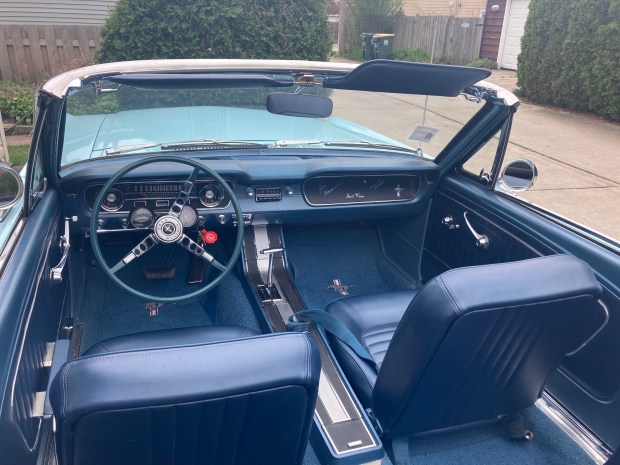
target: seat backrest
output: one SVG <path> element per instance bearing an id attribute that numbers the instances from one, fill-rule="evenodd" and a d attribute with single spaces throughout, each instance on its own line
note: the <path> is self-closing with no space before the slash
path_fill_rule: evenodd
<path id="1" fill-rule="evenodd" d="M 320 371 L 320 356 L 316 347 L 306 333 L 285 333 L 214 343 L 112 353 L 79 358 L 64 365 L 52 383 L 50 394 L 57 426 L 57 445 L 61 465 L 125 465 L 154 464 L 163 465 L 208 464 L 253 465 L 261 463 L 289 465 L 302 463 L 314 412 Z"/>
<path id="2" fill-rule="evenodd" d="M 457 269 L 445 273 L 428 282 L 411 302 L 393 336 L 382 364 L 372 395 L 372 407 L 388 438 L 446 428 L 517 412 L 532 405 L 540 396 L 546 382 L 566 353 L 582 344 L 592 333 L 593 324 L 601 325 L 606 314 L 597 301 L 602 291 L 588 264 L 572 256 L 556 255 L 517 262 Z"/>

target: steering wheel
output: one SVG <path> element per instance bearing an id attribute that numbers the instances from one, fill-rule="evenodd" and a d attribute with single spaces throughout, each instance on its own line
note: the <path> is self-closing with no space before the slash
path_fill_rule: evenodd
<path id="1" fill-rule="evenodd" d="M 204 294 L 219 284 L 232 270 L 240 254 L 243 240 L 243 225 L 241 209 L 239 203 L 230 187 L 223 178 L 214 171 L 191 159 L 184 159 L 172 156 L 157 156 L 132 163 L 120 170 L 106 182 L 99 192 L 95 200 L 90 222 L 90 240 L 93 252 L 97 261 L 106 275 L 121 288 L 137 297 L 150 301 L 161 303 L 169 303 L 185 301 Z M 100 211 L 100 206 L 108 192 L 116 182 L 128 173 L 142 166 L 161 162 L 170 162 L 188 165 L 194 168 L 188 179 L 184 183 L 182 188 L 169 211 L 165 215 L 158 217 L 150 227 L 151 232 L 147 237 L 134 247 L 117 263 L 110 268 L 102 254 L 97 235 L 97 228 Z M 221 272 L 218 276 L 193 292 L 175 296 L 159 296 L 147 294 L 137 290 L 122 281 L 116 274 L 121 269 L 135 259 L 145 254 L 159 243 L 166 244 L 176 244 L 209 263 Z M 233 252 L 227 264 L 222 264 L 191 238 L 184 234 L 183 227 L 180 218 L 181 211 L 188 201 L 192 187 L 201 171 L 216 180 L 228 195 L 233 206 L 237 219 L 236 240 Z"/>

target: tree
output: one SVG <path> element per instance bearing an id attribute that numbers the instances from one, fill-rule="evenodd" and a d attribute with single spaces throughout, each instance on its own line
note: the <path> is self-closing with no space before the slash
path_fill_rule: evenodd
<path id="1" fill-rule="evenodd" d="M 325 0 L 205 0 L 119 0 L 102 31 L 102 45 L 95 59 L 100 62 L 142 59 L 185 58 L 233 58 L 326 60 L 331 50 L 331 41 Z"/>

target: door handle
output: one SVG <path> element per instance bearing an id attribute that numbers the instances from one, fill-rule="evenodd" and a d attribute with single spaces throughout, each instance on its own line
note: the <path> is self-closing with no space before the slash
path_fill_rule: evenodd
<path id="1" fill-rule="evenodd" d="M 479 233 L 475 230 L 470 222 L 467 217 L 467 211 L 464 211 L 464 219 L 466 224 L 470 231 L 473 235 L 476 241 L 476 246 L 483 249 L 487 249 L 489 246 L 489 240 L 487 236 Z"/>
<path id="2" fill-rule="evenodd" d="M 50 270 L 50 278 L 53 283 L 58 283 L 62 282 L 63 277 L 62 276 L 63 271 L 68 259 L 70 249 L 69 226 L 70 218 L 65 218 L 65 224 L 64 233 L 60 240 L 60 247 L 62 251 L 62 255 L 60 260 L 58 264 Z"/>

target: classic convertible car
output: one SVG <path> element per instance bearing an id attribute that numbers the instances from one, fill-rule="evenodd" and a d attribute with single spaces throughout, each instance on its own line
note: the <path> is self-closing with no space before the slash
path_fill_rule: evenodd
<path id="1" fill-rule="evenodd" d="M 286 61 L 170 60 L 103 64 L 68 72 L 49 80 L 37 92 L 34 136 L 28 163 L 21 175 L 7 165 L 0 167 L 0 463 L 9 465 L 228 464 L 603 464 L 620 445 L 620 344 L 620 244 L 518 197 L 536 181 L 536 167 L 526 159 L 504 160 L 518 100 L 509 92 L 483 80 L 490 74 L 483 69 L 377 60 L 358 65 Z"/>

